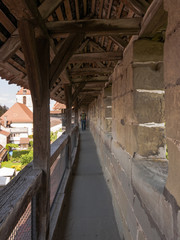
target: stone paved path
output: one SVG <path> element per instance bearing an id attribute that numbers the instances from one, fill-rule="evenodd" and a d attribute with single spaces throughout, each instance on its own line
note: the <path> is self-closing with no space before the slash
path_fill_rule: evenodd
<path id="1" fill-rule="evenodd" d="M 117 227 L 115 220 L 110 193 L 106 184 L 97 154 L 96 150 L 96 146 L 93 140 L 92 136 L 89 131 L 81 132 L 80 141 L 80 149 L 79 158 L 76 170 L 75 170 L 73 179 L 72 190 L 68 202 L 66 202 L 66 206 L 63 215 L 64 220 L 62 225 L 57 228 L 55 239 L 68 240 L 120 240 Z"/>

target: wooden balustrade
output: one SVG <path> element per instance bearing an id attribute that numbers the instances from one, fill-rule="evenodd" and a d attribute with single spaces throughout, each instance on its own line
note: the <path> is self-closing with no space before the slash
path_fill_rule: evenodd
<path id="1" fill-rule="evenodd" d="M 43 171 L 38 168 L 33 168 L 33 163 L 30 163 L 6 186 L 0 191 L 0 240 L 7 240 L 14 228 L 21 217 L 34 196 L 38 193 L 38 191 L 43 184 L 42 179 Z M 52 166 L 56 159 L 61 153 L 65 147 L 71 146 L 71 138 L 73 135 L 73 143 L 74 149 L 70 149 L 69 154 L 71 151 L 71 158 L 67 159 L 71 159 L 71 163 L 67 166 L 71 167 L 74 162 L 76 156 L 77 150 L 79 133 L 78 126 L 75 126 L 69 134 L 63 134 L 53 143 L 51 145 L 50 166 Z M 57 222 L 59 213 L 61 212 L 62 204 L 64 199 L 66 186 L 67 186 L 68 180 L 71 173 L 71 168 L 67 167 L 63 175 L 61 181 L 51 208 L 50 219 L 50 235 L 49 239 L 51 239 Z"/>

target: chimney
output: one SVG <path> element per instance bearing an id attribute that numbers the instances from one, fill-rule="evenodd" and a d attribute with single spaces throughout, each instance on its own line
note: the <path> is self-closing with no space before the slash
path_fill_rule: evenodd
<path id="1" fill-rule="evenodd" d="M 7 116 L 4 116 L 4 127 L 7 127 Z"/>

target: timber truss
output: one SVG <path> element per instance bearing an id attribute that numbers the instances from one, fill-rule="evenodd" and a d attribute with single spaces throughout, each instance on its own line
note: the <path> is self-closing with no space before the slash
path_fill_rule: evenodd
<path id="1" fill-rule="evenodd" d="M 36 82 L 40 69 L 38 69 L 37 40 L 43 38 L 48 39 L 50 55 L 49 56 L 49 85 L 51 98 L 59 102 L 65 103 L 64 85 L 72 85 L 72 102 L 78 99 L 78 103 L 88 104 L 95 99 L 106 85 L 111 84 L 110 77 L 116 64 L 123 58 L 123 52 L 131 39 L 132 35 L 149 38 L 155 38 L 162 42 L 167 16 L 163 8 L 163 0 L 61 0 L 0 0 L 0 26 L 1 30 L 0 35 L 0 76 L 8 80 L 10 85 L 13 83 L 31 89 L 34 87 L 38 96 L 38 83 Z M 33 71 L 33 81 L 31 74 Z"/>

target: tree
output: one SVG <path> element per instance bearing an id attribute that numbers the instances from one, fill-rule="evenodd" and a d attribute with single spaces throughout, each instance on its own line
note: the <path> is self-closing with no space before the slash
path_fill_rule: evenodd
<path id="1" fill-rule="evenodd" d="M 1 116 L 8 110 L 8 106 L 7 108 L 4 104 L 4 106 L 0 105 L 0 116 Z"/>

